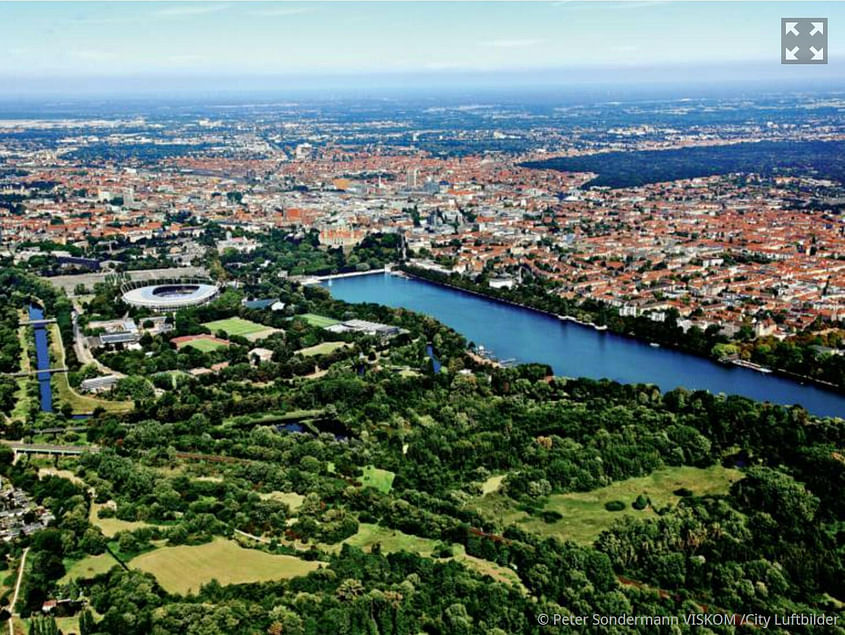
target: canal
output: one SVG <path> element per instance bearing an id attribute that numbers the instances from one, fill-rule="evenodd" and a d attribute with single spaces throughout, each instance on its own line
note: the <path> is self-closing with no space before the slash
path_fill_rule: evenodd
<path id="1" fill-rule="evenodd" d="M 36 370 L 40 371 L 50 369 L 50 359 L 47 330 L 44 325 L 33 326 L 34 334 L 34 339 L 36 354 Z M 52 402 L 51 375 L 49 372 L 38 372 L 37 376 L 39 387 L 40 402 L 41 410 L 45 412 L 53 412 Z M 31 304 L 28 308 L 28 313 L 30 321 L 40 320 L 44 320 L 44 313 L 42 308 Z"/>
<path id="2" fill-rule="evenodd" d="M 478 346 L 483 346 L 499 359 L 549 364 L 557 375 L 574 377 L 607 378 L 624 383 L 653 383 L 665 391 L 681 386 L 691 389 L 705 389 L 715 393 L 737 394 L 760 400 L 790 405 L 799 404 L 816 415 L 845 417 L 845 396 L 819 387 L 748 369 L 722 365 L 703 358 L 664 348 L 656 348 L 632 339 L 569 322 L 565 322 L 548 315 L 416 279 L 409 279 L 386 274 L 335 279 L 324 284 L 336 298 L 352 303 L 369 302 L 409 309 L 430 315 L 456 330 Z"/>

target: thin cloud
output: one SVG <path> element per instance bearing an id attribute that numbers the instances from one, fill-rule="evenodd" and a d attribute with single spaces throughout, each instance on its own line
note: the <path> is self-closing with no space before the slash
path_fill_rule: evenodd
<path id="1" fill-rule="evenodd" d="M 99 62 L 111 60 L 115 58 L 115 54 L 109 51 L 94 49 L 80 49 L 76 50 L 73 50 L 69 53 L 71 57 L 81 61 L 90 62 Z"/>
<path id="2" fill-rule="evenodd" d="M 167 58 L 169 62 L 177 64 L 194 64 L 198 62 L 204 61 L 207 59 L 201 55 L 189 54 L 184 55 L 172 55 Z"/>
<path id="3" fill-rule="evenodd" d="M 158 10 L 153 14 L 158 17 L 176 17 L 193 16 L 214 13 L 227 9 L 229 5 L 210 4 L 198 5 L 200 4 L 191 5 L 173 6 Z"/>
<path id="4" fill-rule="evenodd" d="M 543 40 L 533 39 L 504 39 L 500 40 L 496 40 L 481 42 L 482 46 L 497 48 L 522 48 L 534 46 L 543 42 Z"/>
<path id="5" fill-rule="evenodd" d="M 250 15 L 264 17 L 269 17 L 288 16 L 299 15 L 307 13 L 312 13 L 315 9 L 300 7 L 280 7 L 278 8 L 274 8 L 257 10 L 250 12 Z"/>

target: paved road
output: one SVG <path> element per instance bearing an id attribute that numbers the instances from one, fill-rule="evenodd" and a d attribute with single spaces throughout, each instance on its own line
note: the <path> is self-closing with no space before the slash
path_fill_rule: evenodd
<path id="1" fill-rule="evenodd" d="M 25 566 L 26 558 L 30 547 L 26 547 L 23 551 L 16 584 L 10 609 L 9 628 L 10 635 L 15 635 L 14 630 L 14 625 L 15 607 L 18 600 L 20 587 L 22 582 Z"/>
<path id="2" fill-rule="evenodd" d="M 259 536 L 245 532 L 240 530 L 234 529 L 234 533 L 251 539 L 268 545 L 271 541 L 269 539 Z"/>
<path id="3" fill-rule="evenodd" d="M 78 315 L 82 313 L 81 307 L 74 301 L 75 310 L 72 315 L 73 335 L 73 346 L 77 359 L 82 366 L 93 364 L 97 367 L 100 372 L 104 374 L 111 374 L 120 377 L 126 376 L 105 366 L 94 357 L 87 345 L 85 341 L 85 337 L 78 325 Z"/>

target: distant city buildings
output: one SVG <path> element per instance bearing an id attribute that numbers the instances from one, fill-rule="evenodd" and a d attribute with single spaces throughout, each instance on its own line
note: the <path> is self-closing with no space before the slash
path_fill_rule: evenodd
<path id="1" fill-rule="evenodd" d="M 193 265 L 206 258 L 208 227 L 223 227 L 227 234 L 209 246 L 221 254 L 232 252 L 251 258 L 268 232 L 281 231 L 298 241 L 314 231 L 323 249 L 351 249 L 371 234 L 401 234 L 404 255 L 435 271 L 485 277 L 492 288 L 513 288 L 527 275 L 549 280 L 562 297 L 602 302 L 625 315 L 644 315 L 660 321 L 672 310 L 694 325 L 718 325 L 726 334 L 746 325 L 755 333 L 785 337 L 820 319 L 839 321 L 845 316 L 845 231 L 835 208 L 845 197 L 842 185 L 810 175 L 722 175 L 614 189 L 588 187 L 593 174 L 522 168 L 523 160 L 624 150 L 657 150 L 764 140 L 835 140 L 845 138 L 842 124 L 809 110 L 806 123 L 765 125 L 710 123 L 672 127 L 641 123 L 603 127 L 585 120 L 573 127 L 562 115 L 558 126 L 531 123 L 504 108 L 484 123 L 471 116 L 453 130 L 395 132 L 412 121 L 319 122 L 304 111 L 287 121 L 246 126 L 205 117 L 185 128 L 177 121 L 160 128 L 137 121 L 123 127 L 90 120 L 67 124 L 60 142 L 28 145 L 9 135 L 2 148 L 7 166 L 26 173 L 0 177 L 0 192 L 21 201 L 21 207 L 0 207 L 0 248 L 20 263 L 47 263 L 55 271 L 113 270 L 154 262 L 160 266 Z M 94 146 L 90 133 L 115 152 L 143 143 L 165 150 L 173 139 L 195 151 L 164 154 L 154 161 L 102 161 L 77 158 L 73 152 Z M 131 344 L 132 334 L 114 333 L 96 344 Z M 49 122 L 13 123 L 11 133 L 53 126 Z M 488 150 L 491 139 L 497 144 L 512 143 L 519 151 Z"/>

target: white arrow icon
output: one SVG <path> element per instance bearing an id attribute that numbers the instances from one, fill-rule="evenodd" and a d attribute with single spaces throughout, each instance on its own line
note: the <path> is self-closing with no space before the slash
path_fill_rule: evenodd
<path id="1" fill-rule="evenodd" d="M 824 34 L 824 22 L 811 22 L 812 27 L 813 27 L 810 33 L 810 37 L 816 35 L 817 33 Z"/>
<path id="2" fill-rule="evenodd" d="M 795 36 L 799 36 L 799 31 L 796 29 L 798 22 L 785 22 L 785 30 L 786 34 L 791 34 Z"/>
<path id="3" fill-rule="evenodd" d="M 791 50 L 787 48 L 785 50 L 785 59 L 788 61 L 797 61 L 796 53 L 800 50 L 798 46 L 796 46 Z"/>
<path id="4" fill-rule="evenodd" d="M 824 59 L 824 48 L 817 49 L 811 46 L 810 49 L 813 55 L 811 59 L 813 61 L 819 61 Z"/>

